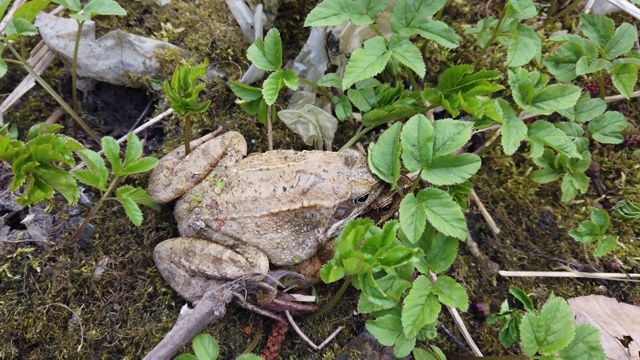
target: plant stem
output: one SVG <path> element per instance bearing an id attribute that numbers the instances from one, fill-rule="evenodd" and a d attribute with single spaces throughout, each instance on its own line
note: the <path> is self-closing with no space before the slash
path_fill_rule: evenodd
<path id="1" fill-rule="evenodd" d="M 342 147 L 339 151 L 345 150 L 351 147 L 352 146 L 364 135 L 375 128 L 377 126 L 370 126 L 363 128 L 362 124 L 354 136 L 344 145 Z"/>
<path id="2" fill-rule="evenodd" d="M 192 113 L 188 113 L 185 117 L 184 122 L 185 120 L 185 125 L 184 129 L 185 133 L 184 138 L 185 136 L 185 156 L 190 154 L 191 148 L 190 150 L 190 146 L 191 118 Z"/>
<path id="3" fill-rule="evenodd" d="M 323 306 L 318 310 L 309 315 L 304 317 L 304 320 L 307 320 L 319 317 L 320 316 L 330 310 L 342 297 L 348 288 L 352 281 L 352 277 L 348 275 L 345 280 L 341 287 L 331 300 Z"/>
<path id="4" fill-rule="evenodd" d="M 43 80 L 27 62 L 16 50 L 10 43 L 4 43 L 11 51 L 18 60 L 4 59 L 6 63 L 14 63 L 23 66 L 29 73 L 65 110 L 88 134 L 97 144 L 101 144 L 101 140 L 79 116 L 46 81 Z"/>
<path id="5" fill-rule="evenodd" d="M 272 105 L 267 106 L 267 127 L 268 147 L 268 151 L 274 150 L 273 149 L 273 137 L 272 132 L 271 113 Z"/>
<path id="6" fill-rule="evenodd" d="M 505 7 L 502 12 L 495 30 L 492 35 L 492 36 L 489 40 L 481 50 L 473 64 L 472 65 L 474 69 L 477 66 L 484 55 L 487 51 L 489 46 L 494 42 L 501 30 L 503 24 L 506 19 L 506 6 L 508 6 L 508 2 L 505 2 Z"/>
<path id="7" fill-rule="evenodd" d="M 95 204 L 85 218 L 81 225 L 76 231 L 70 240 L 71 243 L 75 243 L 79 238 L 89 224 L 91 219 L 95 216 L 98 211 L 102 206 L 109 196 L 115 187 L 119 179 L 117 178 L 113 180 L 108 188 L 97 203 Z"/>
<path id="8" fill-rule="evenodd" d="M 600 96 L 601 99 L 604 100 L 606 96 L 606 92 L 605 88 L 604 77 L 598 77 L 599 90 Z"/>
<path id="9" fill-rule="evenodd" d="M 537 31 L 542 29 L 548 25 L 548 24 L 555 23 L 559 18 L 563 16 L 567 13 L 575 8 L 578 4 L 582 3 L 582 0 L 577 0 L 559 12 L 552 18 L 548 18 L 539 26 L 534 29 L 534 31 Z"/>
<path id="10" fill-rule="evenodd" d="M 324 96 L 330 101 L 332 97 L 332 95 L 323 87 L 319 86 L 313 82 L 303 78 L 299 78 L 299 81 L 307 85 L 312 87 L 315 90 L 319 92 Z"/>
<path id="11" fill-rule="evenodd" d="M 72 70 L 71 74 L 72 78 L 71 91 L 72 89 L 72 107 L 74 111 L 78 112 L 79 108 L 77 90 L 77 63 L 81 34 L 84 21 L 76 20 L 78 25 L 78 29 L 76 33 L 75 41 L 74 46 L 74 50 L 72 64 Z M 73 134 L 76 135 L 76 123 L 74 123 L 74 130 Z"/>
<path id="12" fill-rule="evenodd" d="M 404 65 L 405 72 L 406 72 L 410 82 L 413 88 L 413 91 L 418 91 L 419 93 L 420 89 L 412 70 L 408 67 L 409 66 Z"/>

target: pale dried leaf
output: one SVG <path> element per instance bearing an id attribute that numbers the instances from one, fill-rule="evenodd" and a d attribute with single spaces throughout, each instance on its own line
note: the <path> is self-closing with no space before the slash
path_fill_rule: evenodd
<path id="1" fill-rule="evenodd" d="M 599 330 L 602 336 L 601 342 L 608 359 L 618 360 L 623 359 L 640 360 L 640 307 L 624 303 L 620 303 L 615 299 L 600 295 L 592 295 L 569 299 L 568 302 L 574 314 L 576 324 L 590 324 Z"/>

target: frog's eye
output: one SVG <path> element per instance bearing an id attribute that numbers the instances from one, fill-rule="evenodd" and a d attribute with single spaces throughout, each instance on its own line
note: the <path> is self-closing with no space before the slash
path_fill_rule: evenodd
<path id="1" fill-rule="evenodd" d="M 382 207 L 380 207 L 376 210 L 381 213 L 385 213 L 389 211 L 393 208 L 393 204 L 394 203 L 390 202 L 389 203 Z"/>
<path id="2" fill-rule="evenodd" d="M 369 195 L 368 193 L 363 195 L 362 195 L 352 200 L 353 205 L 365 203 L 368 199 Z"/>

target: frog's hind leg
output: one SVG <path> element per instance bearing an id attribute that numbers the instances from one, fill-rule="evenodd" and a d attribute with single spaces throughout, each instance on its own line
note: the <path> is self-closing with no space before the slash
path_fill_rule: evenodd
<path id="1" fill-rule="evenodd" d="M 247 154 L 247 146 L 244 137 L 238 132 L 231 131 L 216 137 L 214 133 L 206 135 L 191 142 L 191 152 L 185 156 L 184 146 L 180 146 L 162 158 L 159 165 L 154 169 L 150 177 L 148 190 L 150 195 L 160 204 L 169 202 L 183 195 L 196 184 L 200 183 L 215 167 L 224 167 L 237 162 Z"/>

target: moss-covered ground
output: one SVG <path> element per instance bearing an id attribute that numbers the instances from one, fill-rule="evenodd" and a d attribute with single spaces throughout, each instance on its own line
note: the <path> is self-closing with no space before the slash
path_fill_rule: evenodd
<path id="1" fill-rule="evenodd" d="M 95 233 L 90 242 L 82 248 L 63 243 L 53 246 L 27 242 L 5 247 L 0 262 L 0 359 L 136 359 L 148 352 L 171 328 L 184 302 L 163 280 L 153 263 L 152 249 L 160 241 L 178 235 L 170 208 L 166 206 L 159 215 L 146 208 L 142 227 L 132 226 L 122 208 L 111 203 L 103 208 L 93 222 Z M 580 245 L 568 236 L 568 230 L 588 218 L 588 206 L 609 207 L 620 199 L 640 201 L 640 149 L 636 142 L 615 146 L 593 146 L 593 159 L 600 167 L 598 177 L 608 194 L 600 198 L 591 185 L 587 194 L 567 204 L 560 202 L 560 185 L 556 182 L 545 185 L 534 184 L 527 177 L 536 166 L 523 155 L 505 156 L 499 148 L 484 154 L 482 170 L 472 179 L 475 190 L 501 231 L 499 235 L 492 234 L 473 203 L 467 216 L 470 231 L 481 251 L 505 270 L 552 270 L 567 261 L 587 271 L 613 271 L 617 262 L 627 272 L 640 272 L 640 225 L 613 218 L 610 233 L 618 238 L 619 246 L 612 254 L 596 260 L 591 254 L 593 247 Z M 248 46 L 222 0 L 174 1 L 164 7 L 156 6 L 152 0 L 120 1 L 129 13 L 127 17 L 98 18 L 98 32 L 103 33 L 114 28 L 122 28 L 133 33 L 169 41 L 188 50 L 195 61 L 206 60 L 229 79 L 238 79 L 249 64 L 244 55 Z M 491 274 L 461 245 L 458 259 L 448 273 L 465 286 L 472 301 L 485 303 L 494 313 L 508 296 L 508 285 L 516 285 L 530 293 L 537 304 L 542 304 L 551 292 L 566 298 L 591 294 L 603 294 L 631 304 L 640 300 L 640 288 L 635 283 L 588 280 L 536 278 L 505 278 Z M 302 329 L 318 344 L 339 326 L 346 327 L 328 347 L 321 351 L 312 351 L 295 333 L 289 332 L 280 352 L 280 358 L 333 359 L 346 352 L 349 358 L 361 358 L 361 350 L 353 350 L 352 342 L 363 330 L 366 317 L 353 315 L 358 294 L 350 289 L 333 311 L 320 318 L 300 323 Z M 251 152 L 266 150 L 266 130 L 234 104 L 234 97 L 223 80 L 209 84 L 205 97 L 214 101 L 206 114 L 195 116 L 194 138 L 222 126 L 226 130 L 237 130 L 247 137 Z M 232 305 L 224 318 L 209 326 L 208 331 L 218 339 L 225 360 L 243 352 L 257 338 L 256 354 L 264 347 L 273 322 Z M 314 5 L 310 1 L 285 1 L 276 25 L 281 31 L 285 45 L 285 60 L 295 57 L 309 31 L 301 26 L 304 16 Z M 16 122 L 22 132 L 32 124 L 46 119 L 55 106 L 53 101 L 37 86 L 13 109 L 4 115 L 4 121 Z M 496 15 L 504 1 L 496 1 L 488 8 L 482 2 L 451 1 L 443 16 L 460 33 L 487 14 Z M 449 53 L 426 43 L 424 47 L 429 66 L 426 82 L 435 83 L 439 74 L 452 64 L 471 62 L 473 53 Z M 497 341 L 497 328 L 486 325 L 481 318 L 462 314 L 484 354 L 508 354 Z M 183 132 L 180 120 L 173 118 L 162 122 L 159 140 L 151 155 L 160 156 L 180 144 Z M 274 125 L 274 148 L 305 148 L 298 138 L 277 121 Z M 630 130 L 638 131 L 639 101 L 611 104 L 609 109 L 622 111 L 630 122 Z M 44 74 L 57 90 L 63 92 L 68 82 L 60 63 Z M 168 77 L 181 60 L 172 53 L 159 58 L 164 66 L 159 79 Z M 442 333 L 436 343 L 451 353 L 469 354 L 468 350 L 457 345 Z M 3 92 L 8 92 L 20 79 L 20 72 L 12 68 L 0 85 Z M 51 201 L 48 208 L 63 223 L 67 217 L 65 203 Z M 338 285 L 316 287 L 322 302 L 328 301 L 339 289 Z M 504 56 L 491 51 L 485 61 L 498 69 L 505 66 L 498 58 Z M 354 129 L 345 123 L 340 130 L 337 143 L 348 138 Z M 132 184 L 146 186 L 147 177 L 143 175 L 127 180 Z M 443 324 L 457 334 L 451 320 L 443 313 Z M 561 19 L 565 28 L 575 25 L 572 16 Z M 61 241 L 71 235 L 61 230 Z M 165 100 L 160 97 L 159 108 L 166 106 Z M 104 268 L 102 275 L 95 274 L 98 267 Z"/>

